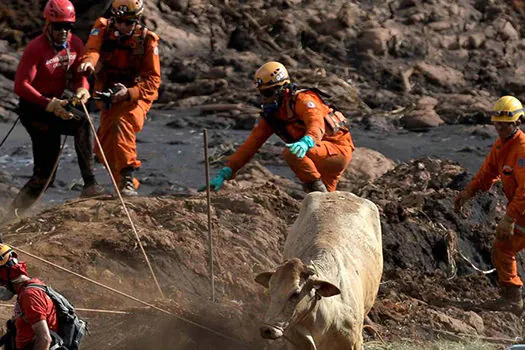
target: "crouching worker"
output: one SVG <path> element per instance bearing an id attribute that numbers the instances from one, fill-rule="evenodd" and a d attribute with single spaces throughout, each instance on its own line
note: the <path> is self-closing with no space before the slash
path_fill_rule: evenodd
<path id="1" fill-rule="evenodd" d="M 263 110 L 262 117 L 251 133 L 248 138 L 230 158 L 227 164 L 210 182 L 211 189 L 217 190 L 221 187 L 224 181 L 233 178 L 236 172 L 246 164 L 270 136 L 274 133 L 287 143 L 282 155 L 288 164 L 302 183 L 305 192 L 319 191 L 324 192 L 335 191 L 341 175 L 350 163 L 354 147 L 350 133 L 346 123 L 346 119 L 341 113 L 325 103 L 322 98 L 325 94 L 316 89 L 300 89 L 292 83 L 285 67 L 280 62 L 268 62 L 260 67 L 255 74 L 255 84 L 263 100 Z"/>
<path id="2" fill-rule="evenodd" d="M 114 0 L 112 3 L 111 18 L 97 18 L 86 45 L 86 51 L 78 70 L 81 74 L 95 72 L 94 90 L 98 92 L 115 91 L 111 98 L 110 105 L 98 104 L 101 109 L 100 124 L 97 134 L 112 173 L 123 196 L 138 196 L 139 180 L 133 176 L 133 172 L 142 166 L 137 154 L 136 134 L 142 130 L 149 109 L 158 96 L 158 90 L 161 83 L 160 66 L 158 47 L 159 37 L 139 22 L 145 7 L 142 0 Z M 94 148 L 98 158 L 102 163 L 101 150 L 97 147 Z"/>
<path id="3" fill-rule="evenodd" d="M 42 192 L 47 181 L 52 177 L 50 184 L 54 181 L 53 169 L 60 153 L 61 135 L 74 135 L 75 148 L 84 184 L 81 196 L 86 198 L 104 194 L 104 188 L 96 183 L 94 174 L 93 139 L 89 123 L 85 118 L 73 118 L 73 114 L 66 110 L 67 100 L 61 98 L 66 88 L 72 88 L 76 92 L 72 102 L 77 103 L 86 103 L 90 96 L 86 79 L 76 73 L 83 47 L 82 41 L 70 32 L 76 20 L 74 7 L 69 0 L 49 0 L 44 9 L 44 14 L 46 21 L 44 32 L 28 44 L 19 63 L 15 78 L 14 91 L 20 97 L 19 110 L 20 120 L 30 136 L 32 143 L 34 165 L 33 166 L 33 175 L 20 191 L 11 206 L 13 211 L 18 208 L 19 213 L 31 206 Z"/>
<path id="4" fill-rule="evenodd" d="M 464 190 L 455 198 L 454 203 L 455 210 L 459 212 L 466 202 L 480 192 L 488 191 L 495 182 L 501 180 L 504 193 L 508 201 L 506 212 L 499 222 L 496 229 L 496 237 L 492 249 L 492 262 L 497 271 L 501 292 L 501 298 L 496 300 L 485 303 L 481 307 L 492 310 L 509 311 L 519 315 L 523 310 L 522 289 L 523 283 L 518 275 L 516 259 L 516 254 L 525 248 L 525 133 L 519 129 L 524 112 L 523 106 L 517 98 L 510 96 L 504 96 L 496 102 L 491 113 L 491 120 L 494 125 L 499 136 L 478 172 Z"/>
<path id="5" fill-rule="evenodd" d="M 87 326 L 85 322 L 78 318 L 73 307 L 66 298 L 41 282 L 39 279 L 29 277 L 26 264 L 17 259 L 17 255 L 8 245 L 0 244 L 0 300 L 7 301 L 17 296 L 13 318 L 7 322 L 7 332 L 0 340 L 0 345 L 4 345 L 4 350 L 78 350 L 80 343 L 85 335 Z"/>

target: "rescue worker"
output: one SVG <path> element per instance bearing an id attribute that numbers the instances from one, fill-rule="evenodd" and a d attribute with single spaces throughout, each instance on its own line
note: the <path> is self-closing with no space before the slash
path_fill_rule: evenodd
<path id="1" fill-rule="evenodd" d="M 76 72 L 84 46 L 81 39 L 70 33 L 76 21 L 75 9 L 69 0 L 49 0 L 44 9 L 46 23 L 42 34 L 30 42 L 24 51 L 16 72 L 14 87 L 14 92 L 20 97 L 19 108 L 20 120 L 31 137 L 34 163 L 33 175 L 20 191 L 12 204 L 12 210 L 16 209 L 20 212 L 30 207 L 42 192 L 48 179 L 52 176 L 54 181 L 53 167 L 58 160 L 61 142 L 61 135 L 73 135 L 78 162 L 84 183 L 81 197 L 93 197 L 104 193 L 104 188 L 96 183 L 94 174 L 93 139 L 89 123 L 85 118 L 75 118 L 65 107 L 70 101 L 60 98 L 66 89 L 73 88 L 76 93 L 73 97 L 73 104 L 86 103 L 90 97 L 87 79 Z"/>
<path id="2" fill-rule="evenodd" d="M 147 112 L 158 96 L 158 91 L 161 81 L 158 48 L 159 37 L 139 22 L 144 9 L 143 0 L 113 0 L 110 19 L 98 18 L 92 30 L 86 45 L 86 50 L 78 71 L 87 73 L 96 72 L 94 91 L 106 91 L 110 89 L 116 92 L 112 97 L 110 106 L 99 105 L 101 110 L 100 126 L 97 133 L 112 173 L 120 188 L 123 196 L 136 196 L 139 182 L 133 175 L 133 171 L 141 167 L 141 161 L 137 159 L 136 140 L 135 134 L 142 130 Z M 95 151 L 99 160 L 103 160 L 100 151 L 96 146 Z"/>
<path id="3" fill-rule="evenodd" d="M 285 66 L 278 62 L 267 62 L 256 71 L 254 78 L 256 86 L 263 100 L 263 110 L 262 117 L 252 131 L 248 138 L 230 158 L 227 164 L 210 182 L 211 188 L 216 191 L 220 188 L 225 180 L 232 179 L 238 170 L 246 164 L 270 136 L 275 133 L 286 143 L 286 147 L 283 151 L 283 157 L 302 183 L 305 192 L 319 191 L 324 192 L 335 191 L 340 177 L 350 163 L 354 147 L 345 117 L 338 111 L 323 101 L 324 93 L 316 89 L 306 89 L 302 90 L 292 83 Z"/>
<path id="4" fill-rule="evenodd" d="M 0 244 L 0 301 L 8 301 L 17 295 L 17 300 L 14 311 L 14 324 L 16 331 L 11 330 L 12 321 L 8 321 L 8 333 L 1 338 L 4 343 L 4 349 L 9 349 L 16 350 L 11 344 L 13 333 L 17 333 L 14 337 L 16 349 L 25 350 L 48 350 L 53 344 L 52 332 L 58 332 L 58 324 L 56 308 L 53 302 L 41 288 L 26 288 L 28 284 L 33 283 L 44 285 L 39 279 L 29 277 L 25 262 L 18 261 L 17 255 L 8 245 Z"/>
<path id="5" fill-rule="evenodd" d="M 466 202 L 480 192 L 488 191 L 496 181 L 501 180 L 504 192 L 508 202 L 505 214 L 498 224 L 496 230 L 496 239 L 493 244 L 492 253 L 492 262 L 497 271 L 501 293 L 501 299 L 485 303 L 483 307 L 488 309 L 510 311 L 520 315 L 523 309 L 522 290 L 523 283 L 517 273 L 516 254 L 525 247 L 525 133 L 519 129 L 524 112 L 521 102 L 513 96 L 503 96 L 495 104 L 491 113 L 491 120 L 494 125 L 499 136 L 478 172 L 467 186 L 454 200 L 454 208 L 459 213 Z"/>

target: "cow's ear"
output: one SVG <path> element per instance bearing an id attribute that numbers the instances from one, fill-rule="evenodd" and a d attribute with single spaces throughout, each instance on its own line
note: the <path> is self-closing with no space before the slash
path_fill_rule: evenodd
<path id="1" fill-rule="evenodd" d="M 259 274 L 255 277 L 255 281 L 263 286 L 267 288 L 269 288 L 269 282 L 274 272 L 267 271 L 269 272 L 263 272 Z"/>
<path id="2" fill-rule="evenodd" d="M 340 294 L 341 292 L 339 288 L 329 282 L 320 280 L 314 280 L 313 282 L 313 286 L 316 290 L 316 294 L 317 294 L 323 297 L 329 297 Z"/>

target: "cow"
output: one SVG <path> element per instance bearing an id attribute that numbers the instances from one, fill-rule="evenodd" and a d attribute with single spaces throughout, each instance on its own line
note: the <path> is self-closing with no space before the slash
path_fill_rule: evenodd
<path id="1" fill-rule="evenodd" d="M 363 341 L 362 332 L 364 319 L 373 305 L 379 289 L 383 265 L 380 218 L 377 207 L 371 202 L 348 192 L 332 192 L 328 193 L 314 192 L 307 195 L 303 201 L 299 214 L 287 237 L 284 247 L 284 262 L 273 271 L 259 273 L 254 280 L 269 289 L 270 304 L 260 331 L 263 338 L 276 339 L 283 337 L 288 341 L 288 350 L 345 349 L 361 350 Z"/>

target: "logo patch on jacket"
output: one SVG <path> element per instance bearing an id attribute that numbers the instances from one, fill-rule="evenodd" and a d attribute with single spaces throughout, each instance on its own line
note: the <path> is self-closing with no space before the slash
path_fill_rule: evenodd
<path id="1" fill-rule="evenodd" d="M 510 175 L 512 173 L 513 169 L 512 167 L 508 165 L 504 165 L 502 169 L 503 174 L 508 175 Z"/>
<path id="2" fill-rule="evenodd" d="M 525 166 L 525 158 L 519 158 L 517 162 L 519 168 L 521 168 Z"/>
<path id="3" fill-rule="evenodd" d="M 90 33 L 90 36 L 97 36 L 100 32 L 101 31 L 97 28 L 93 28 Z"/>
<path id="4" fill-rule="evenodd" d="M 308 101 L 306 104 L 308 108 L 315 108 L 316 106 L 314 102 L 312 101 Z"/>

